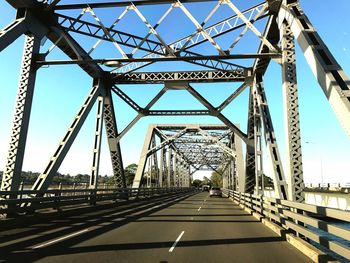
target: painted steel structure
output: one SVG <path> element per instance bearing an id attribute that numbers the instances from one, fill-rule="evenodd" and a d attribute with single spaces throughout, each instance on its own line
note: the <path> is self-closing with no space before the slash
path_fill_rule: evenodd
<path id="1" fill-rule="evenodd" d="M 135 178 L 133 184 L 133 188 L 138 188 L 143 185 L 150 187 L 190 187 L 192 179 L 192 174 L 200 170 L 212 170 L 228 178 L 232 181 L 239 177 L 243 182 L 244 172 L 242 165 L 243 161 L 243 156 L 239 137 L 233 133 L 229 127 L 225 125 L 207 125 L 185 124 L 151 124 L 148 129 Z M 236 190 L 238 185 L 232 185 Z M 240 185 L 238 189 L 242 189 L 243 185 Z"/>
<path id="2" fill-rule="evenodd" d="M 264 137 L 272 164 L 276 197 L 303 202 L 303 175 L 300 136 L 294 43 L 296 39 L 322 89 L 347 133 L 350 134 L 350 99 L 349 80 L 316 31 L 296 0 L 280 0 L 252 1 L 242 8 L 240 1 L 228 0 L 209 1 L 205 0 L 146 0 L 101 2 L 83 1 L 78 4 L 69 1 L 5 0 L 18 11 L 15 20 L 0 31 L 0 52 L 22 35 L 26 36 L 14 119 L 6 166 L 1 185 L 1 191 L 18 191 L 30 116 L 36 73 L 44 65 L 77 64 L 92 78 L 92 88 L 78 113 L 43 171 L 33 186 L 33 190 L 46 190 L 69 150 L 94 104 L 98 103 L 94 136 L 93 160 L 90 187 L 96 188 L 98 179 L 102 125 L 104 120 L 112 165 L 117 187 L 125 187 L 120 140 L 138 120 L 145 116 L 208 115 L 217 117 L 234 136 L 236 143 L 245 143 L 247 157 L 237 167 L 245 167 L 243 176 L 238 179 L 241 192 L 253 193 L 256 187 L 258 175 L 262 173 L 262 157 L 261 144 Z M 180 141 L 183 146 L 168 148 L 168 159 L 164 148 L 160 148 L 161 154 L 153 157 L 152 163 L 160 163 L 164 167 L 157 171 L 158 185 L 189 184 L 189 166 L 216 169 L 220 161 L 223 166 L 227 159 L 217 158 L 214 153 L 194 162 L 186 151 L 190 149 L 205 154 L 196 148 L 200 143 Z M 280 64 L 283 83 L 287 145 L 287 168 L 283 169 L 264 87 L 263 78 L 270 61 L 275 61 Z M 205 110 L 176 110 L 172 109 L 156 110 L 151 108 L 169 90 L 186 90 L 204 106 Z M 241 86 L 217 107 L 190 85 L 197 82 L 242 82 Z M 223 114 L 223 110 L 245 90 L 249 89 L 248 121 L 246 134 Z M 164 84 L 164 88 L 143 108 L 123 91 L 120 84 Z M 182 28 L 186 28 L 186 24 L 195 27 L 195 31 L 176 40 L 168 40 L 160 32 L 162 26 L 171 27 L 170 14 L 175 11 L 184 16 Z M 134 120 L 119 132 L 113 102 L 114 95 L 119 97 L 138 113 Z M 168 62 L 180 63 L 193 66 L 193 70 L 165 71 L 160 72 L 144 71 L 148 66 Z M 139 36 L 131 25 L 126 32 L 117 27 L 130 12 L 136 17 L 135 21 L 146 28 L 145 35 Z M 255 46 L 256 53 L 236 52 L 237 45 L 243 41 L 248 32 L 252 32 L 256 40 L 248 43 Z M 105 45 L 112 48 L 120 55 L 112 58 L 100 57 L 95 53 L 97 48 Z M 203 21 L 199 21 L 191 10 L 194 6 L 198 9 L 210 3 L 210 11 Z M 157 141 L 153 139 L 154 127 L 147 132 L 144 152 L 156 147 Z M 165 11 L 155 23 L 144 8 L 153 8 L 157 11 L 159 6 L 165 7 Z M 70 60 L 51 60 L 50 55 L 55 48 L 61 50 Z M 147 157 L 143 155 L 136 180 L 133 185 L 139 185 Z M 108 9 L 120 11 L 112 22 L 106 20 Z M 42 40 L 49 40 L 53 45 L 47 51 L 40 47 Z M 214 18 L 225 7 L 226 18 L 212 22 Z M 227 166 L 230 174 L 237 170 L 231 159 Z M 228 186 L 234 189 L 236 177 L 229 176 Z M 84 39 L 95 40 L 95 45 L 87 48 Z M 196 128 L 205 140 L 212 136 Z M 181 182 L 172 175 L 177 173 L 188 175 L 181 178 Z M 160 137 L 162 141 L 170 140 L 164 134 Z M 221 151 L 221 156 L 227 155 L 227 151 Z M 190 160 L 184 160 L 185 153 Z M 230 147 L 232 141 L 223 148 Z"/>

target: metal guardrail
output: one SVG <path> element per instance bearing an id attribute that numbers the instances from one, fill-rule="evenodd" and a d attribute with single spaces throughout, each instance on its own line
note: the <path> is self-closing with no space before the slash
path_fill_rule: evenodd
<path id="1" fill-rule="evenodd" d="M 312 205 L 256 195 L 237 192 L 232 190 L 224 189 L 223 193 L 238 203 L 248 208 L 282 227 L 288 231 L 304 237 L 309 241 L 311 240 L 323 247 L 337 254 L 346 259 L 350 260 L 350 211 L 347 211 L 319 206 Z M 345 226 L 347 223 L 348 227 Z"/>
<path id="2" fill-rule="evenodd" d="M 111 200 L 109 201 L 127 200 L 139 198 L 147 198 L 161 195 L 169 193 L 186 192 L 194 190 L 190 188 L 127 188 L 107 189 L 55 189 L 43 191 L 24 190 L 20 191 L 0 191 L 0 214 L 22 213 L 35 211 L 40 209 L 51 208 L 59 210 L 64 207 L 81 204 L 87 204 L 94 205 L 99 202 Z"/>
<path id="3" fill-rule="evenodd" d="M 308 188 L 337 188 L 341 189 L 342 188 L 349 189 L 350 187 L 350 182 L 348 183 L 305 183 L 305 187 Z"/>

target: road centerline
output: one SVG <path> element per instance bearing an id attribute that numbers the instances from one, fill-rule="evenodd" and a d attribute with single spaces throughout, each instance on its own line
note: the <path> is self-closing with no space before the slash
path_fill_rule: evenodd
<path id="1" fill-rule="evenodd" d="M 177 244 L 178 243 L 185 232 L 186 231 L 182 231 L 176 240 L 173 244 L 171 248 L 170 247 L 169 252 L 173 252 L 173 251 L 175 248 Z"/>
<path id="2" fill-rule="evenodd" d="M 41 244 L 34 247 L 33 248 L 33 249 L 37 249 L 51 244 L 56 243 L 58 242 L 69 238 L 80 234 L 85 232 L 89 231 L 89 229 L 85 229 L 80 231 L 79 231 L 66 236 L 64 236 L 60 238 L 54 240 Z"/>

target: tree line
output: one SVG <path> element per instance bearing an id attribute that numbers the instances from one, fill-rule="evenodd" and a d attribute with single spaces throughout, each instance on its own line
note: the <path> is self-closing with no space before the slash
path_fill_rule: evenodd
<path id="1" fill-rule="evenodd" d="M 76 183 L 80 184 L 83 183 L 88 183 L 90 179 L 90 174 L 78 174 L 76 175 L 64 174 L 57 172 L 54 176 L 52 180 L 52 184 L 59 184 L 68 185 Z M 137 168 L 137 164 L 130 164 L 124 168 L 124 172 L 126 180 L 126 185 L 131 186 L 136 173 Z M 33 184 L 41 173 L 29 171 L 21 171 L 21 181 L 25 184 Z M 114 177 L 110 175 L 99 175 L 98 182 L 102 184 L 113 185 L 115 184 Z M 0 171 L 0 179 L 2 179 L 3 171 Z"/>
<path id="2" fill-rule="evenodd" d="M 53 177 L 52 184 L 60 184 L 68 185 L 76 183 L 80 184 L 83 183 L 88 183 L 91 175 L 85 174 L 79 174 L 75 175 L 56 173 L 57 174 Z M 213 172 L 210 178 L 204 176 L 202 180 L 198 179 L 193 180 L 192 186 L 197 187 L 204 185 L 209 185 L 213 187 L 223 187 L 222 176 L 220 172 Z M 126 184 L 129 188 L 132 184 L 136 173 L 137 168 L 137 164 L 134 163 L 129 165 L 124 168 L 124 172 L 126 180 Z M 41 174 L 37 172 L 26 171 L 28 172 L 23 171 L 21 174 L 21 182 L 28 184 L 33 184 L 37 178 Z M 115 185 L 114 177 L 110 175 L 100 175 L 98 181 L 100 184 Z M 269 176 L 264 175 L 264 183 L 265 187 L 269 187 L 273 188 L 273 181 Z M 3 171 L 0 171 L 0 180 L 2 179 Z M 261 176 L 258 180 L 261 181 Z"/>
<path id="3" fill-rule="evenodd" d="M 212 172 L 212 174 L 210 178 L 204 176 L 202 180 L 198 179 L 193 180 L 192 185 L 196 187 L 199 187 L 203 185 L 208 185 L 212 187 L 218 187 L 222 188 L 223 186 L 223 181 L 221 171 L 217 171 L 219 172 Z M 273 180 L 269 177 L 264 174 L 263 176 L 264 182 L 264 186 L 267 188 L 272 188 L 272 190 L 274 186 L 273 184 Z M 261 177 L 260 175 L 258 179 L 260 183 L 261 181 Z"/>

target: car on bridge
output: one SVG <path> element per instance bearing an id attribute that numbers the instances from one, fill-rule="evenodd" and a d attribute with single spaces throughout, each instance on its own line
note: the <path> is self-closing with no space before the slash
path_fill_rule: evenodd
<path id="1" fill-rule="evenodd" d="M 222 197 L 222 190 L 220 188 L 216 187 L 212 187 L 209 192 L 209 195 L 210 197 L 215 196 Z"/>
<path id="2" fill-rule="evenodd" d="M 209 193 L 210 186 L 208 185 L 202 185 L 202 191 L 205 192 L 203 191 L 208 191 Z"/>

